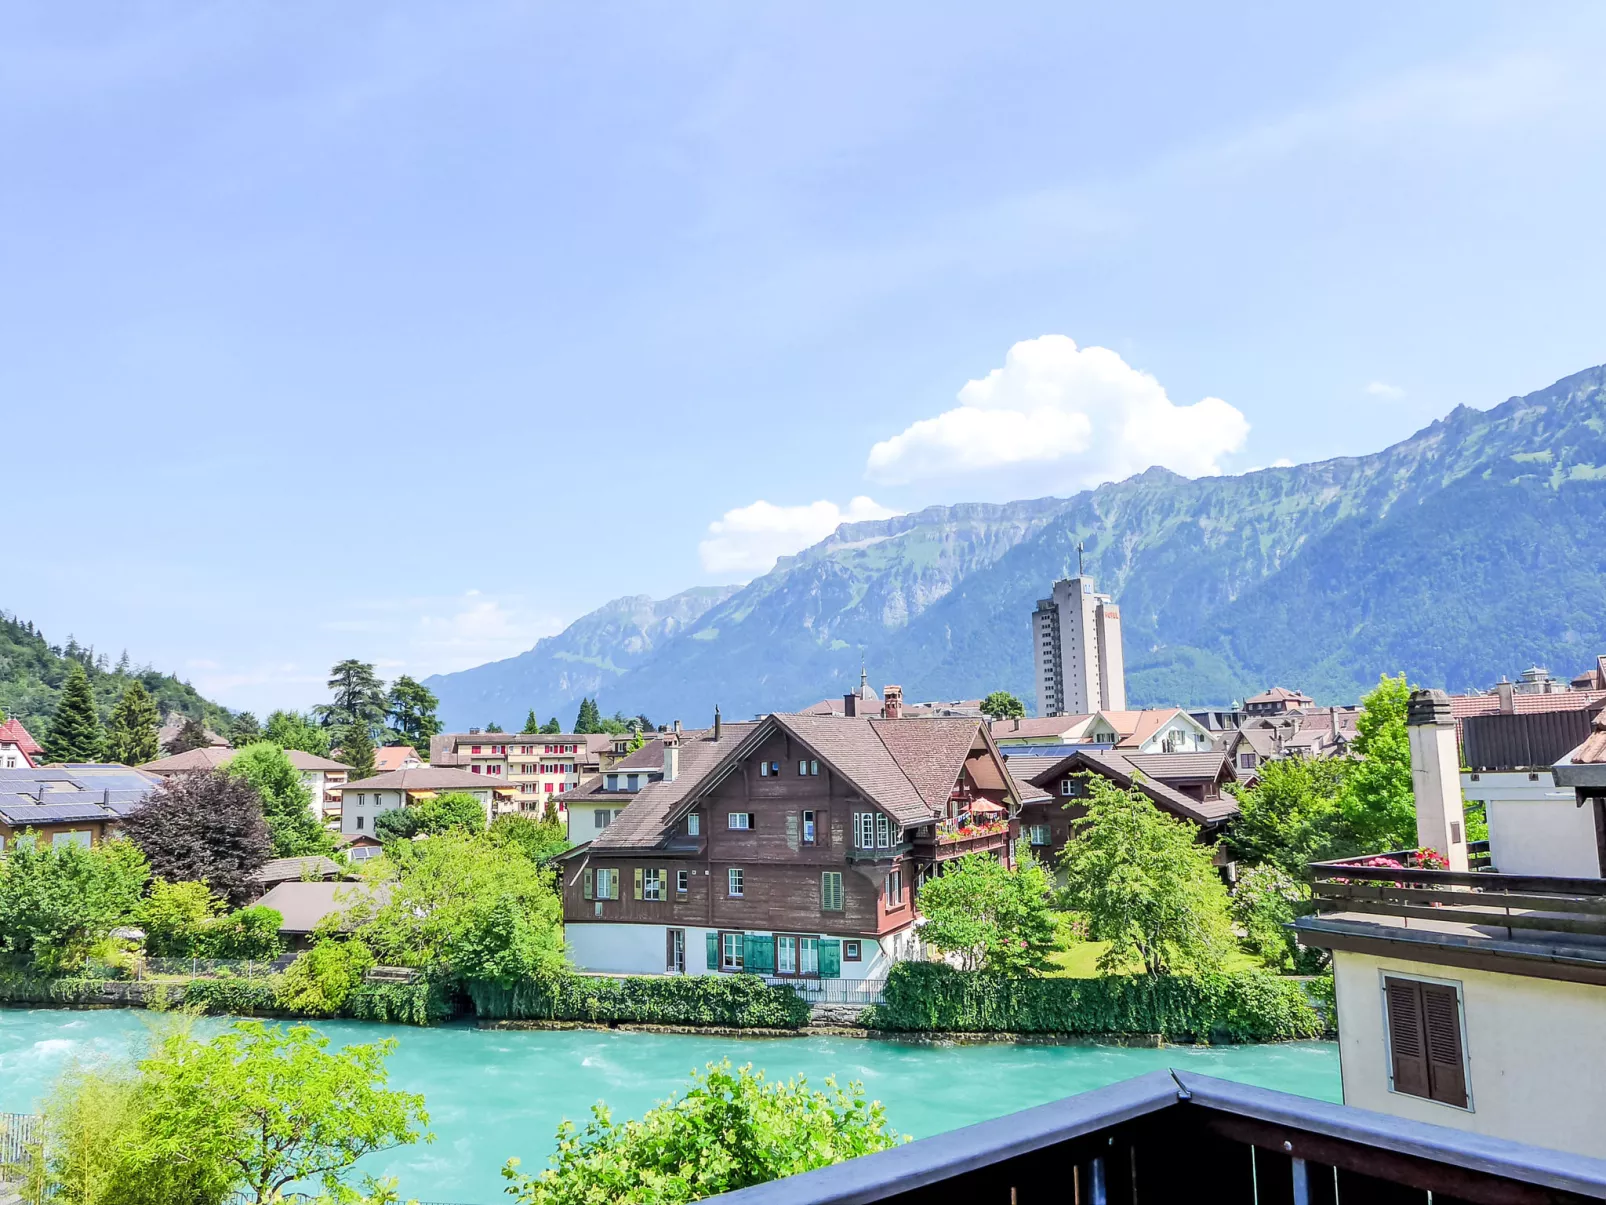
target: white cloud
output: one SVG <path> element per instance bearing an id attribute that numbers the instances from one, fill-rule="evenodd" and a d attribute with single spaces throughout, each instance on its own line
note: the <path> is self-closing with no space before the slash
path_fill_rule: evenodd
<path id="1" fill-rule="evenodd" d="M 881 483 L 900 485 L 931 478 L 995 476 L 1006 489 L 1076 490 L 1123 478 L 1156 464 L 1189 477 L 1221 473 L 1219 458 L 1242 447 L 1250 426 L 1240 411 L 1219 398 L 1207 397 L 1187 407 L 1172 403 L 1157 379 L 1128 365 L 1116 351 L 1098 347 L 1079 348 L 1069 336 L 1051 335 L 1014 344 L 1002 367 L 960 389 L 958 407 L 913 424 L 900 433 L 871 447 L 866 475 Z"/>
<path id="2" fill-rule="evenodd" d="M 887 518 L 897 513 L 864 496 L 854 497 L 845 509 L 830 501 L 818 501 L 808 505 L 778 506 L 763 500 L 730 510 L 708 526 L 709 536 L 698 544 L 702 566 L 708 573 L 748 578 L 768 571 L 780 556 L 793 554 L 825 538 L 843 522 Z"/>
<path id="3" fill-rule="evenodd" d="M 1401 387 L 1375 380 L 1365 386 L 1365 392 L 1372 396 L 1392 400 L 1402 398 L 1405 394 L 1405 390 Z"/>

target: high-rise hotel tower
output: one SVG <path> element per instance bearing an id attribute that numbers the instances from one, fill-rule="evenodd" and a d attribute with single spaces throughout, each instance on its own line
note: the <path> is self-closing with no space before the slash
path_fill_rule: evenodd
<path id="1" fill-rule="evenodd" d="M 1126 710 L 1123 655 L 1119 609 L 1109 596 L 1096 593 L 1093 579 L 1084 574 L 1054 582 L 1050 598 L 1039 600 L 1032 614 L 1034 664 L 1037 669 L 1037 704 L 1039 716 L 1086 714 L 1101 710 Z"/>

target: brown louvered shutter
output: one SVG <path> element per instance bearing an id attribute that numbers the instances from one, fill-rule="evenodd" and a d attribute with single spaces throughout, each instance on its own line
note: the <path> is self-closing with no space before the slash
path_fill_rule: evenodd
<path id="1" fill-rule="evenodd" d="M 1433 1100 L 1461 1107 L 1467 1104 L 1466 1081 L 1462 1047 L 1459 1002 L 1455 988 L 1439 985 L 1421 984 L 1427 1060 Z"/>
<path id="2" fill-rule="evenodd" d="M 1421 984 L 1410 980 L 1386 978 L 1385 985 L 1394 1087 L 1395 1091 L 1430 1098 L 1431 1089 L 1421 1005 Z"/>

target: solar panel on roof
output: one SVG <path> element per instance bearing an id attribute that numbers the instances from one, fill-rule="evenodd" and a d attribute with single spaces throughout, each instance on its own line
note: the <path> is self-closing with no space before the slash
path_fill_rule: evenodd
<path id="1" fill-rule="evenodd" d="M 13 827 L 31 825 L 103 820 L 107 818 L 107 811 L 101 807 L 79 804 L 28 805 L 0 807 L 0 812 Z"/>

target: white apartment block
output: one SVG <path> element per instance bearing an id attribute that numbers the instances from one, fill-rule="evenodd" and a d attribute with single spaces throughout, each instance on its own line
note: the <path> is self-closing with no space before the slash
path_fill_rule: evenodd
<path id="1" fill-rule="evenodd" d="M 1099 711 L 1124 711 L 1126 707 L 1123 655 L 1119 608 L 1109 596 L 1096 593 L 1092 577 L 1082 575 L 1054 582 L 1051 598 L 1039 600 L 1032 614 L 1033 658 L 1037 673 L 1037 703 L 1039 716 L 1083 715 Z"/>

